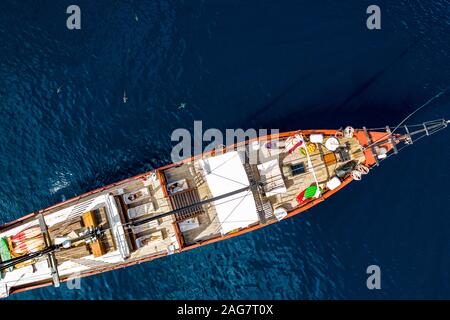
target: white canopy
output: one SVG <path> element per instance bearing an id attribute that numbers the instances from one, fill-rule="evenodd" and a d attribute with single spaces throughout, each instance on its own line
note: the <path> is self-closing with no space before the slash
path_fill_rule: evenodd
<path id="1" fill-rule="evenodd" d="M 243 165 L 240 159 L 238 152 L 234 151 L 220 155 L 205 159 L 199 161 L 204 171 L 204 175 L 213 197 L 215 197 L 238 190 L 250 185 L 248 178 Z M 245 191 L 214 202 L 220 225 L 221 233 L 225 234 L 233 230 L 246 227 L 255 222 L 259 221 L 259 219 L 252 192 L 250 191 Z"/>

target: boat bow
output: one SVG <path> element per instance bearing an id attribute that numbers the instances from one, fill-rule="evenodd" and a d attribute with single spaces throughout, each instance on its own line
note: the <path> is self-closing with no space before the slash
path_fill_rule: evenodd
<path id="1" fill-rule="evenodd" d="M 446 128 L 450 122 L 450 120 L 440 119 L 436 120 L 428 121 L 420 124 L 391 127 L 368 129 L 364 127 L 361 129 L 356 131 L 356 135 L 363 149 L 366 159 L 366 165 L 370 167 L 377 166 L 383 161 L 423 138 L 431 135 Z"/>

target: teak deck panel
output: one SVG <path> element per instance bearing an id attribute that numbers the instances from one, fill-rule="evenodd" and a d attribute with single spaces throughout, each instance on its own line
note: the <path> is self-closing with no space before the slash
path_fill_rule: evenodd
<path id="1" fill-rule="evenodd" d="M 185 208 L 189 206 L 198 203 L 200 200 L 200 198 L 196 189 L 197 188 L 189 188 L 189 189 L 174 193 L 169 196 L 173 210 L 177 209 L 186 208 L 175 214 L 177 223 L 178 222 L 194 217 L 204 213 L 202 206 L 196 206 Z"/>
<path id="2" fill-rule="evenodd" d="M 299 205 L 297 204 L 296 197 L 299 193 L 315 183 L 311 170 L 308 165 L 307 157 L 299 152 L 299 150 L 295 150 L 292 154 L 286 154 L 281 159 L 281 170 L 285 178 L 285 182 L 287 190 L 285 194 L 269 197 L 270 200 L 274 206 L 274 208 L 282 206 L 289 210 Z M 320 145 L 314 152 L 310 153 L 311 162 L 315 171 L 318 183 L 323 184 L 327 182 L 334 174 L 334 170 L 346 162 L 340 162 L 338 158 L 336 164 L 326 165 L 324 162 L 320 147 Z M 350 153 L 351 159 L 362 161 L 364 160 L 364 155 L 356 138 L 340 138 L 341 145 L 350 142 Z M 291 164 L 295 164 L 300 162 L 303 162 L 305 166 L 305 173 L 293 176 L 289 174 Z M 330 152 L 324 148 L 322 148 L 323 153 Z"/>
<path id="3" fill-rule="evenodd" d="M 167 183 L 185 179 L 187 181 L 188 187 L 195 188 L 199 196 L 199 201 L 213 198 L 208 186 L 203 177 L 201 169 L 197 162 L 185 164 L 164 170 L 164 173 L 166 177 Z M 186 231 L 182 233 L 183 239 L 187 245 L 198 242 L 198 241 L 220 235 L 220 230 L 218 231 L 217 229 L 219 225 L 214 205 L 210 203 L 202 206 L 203 213 L 196 215 L 200 226 L 195 229 Z"/>

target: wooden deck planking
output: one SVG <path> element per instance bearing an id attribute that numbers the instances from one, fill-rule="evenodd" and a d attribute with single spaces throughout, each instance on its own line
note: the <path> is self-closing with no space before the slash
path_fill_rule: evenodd
<path id="1" fill-rule="evenodd" d="M 285 176 L 285 180 L 287 191 L 285 194 L 274 196 L 269 198 L 275 208 L 279 206 L 284 206 L 287 210 L 297 206 L 296 196 L 302 191 L 315 183 L 312 173 L 308 165 L 307 157 L 296 150 L 291 154 L 286 155 L 281 161 L 282 171 Z M 311 161 L 315 171 L 317 180 L 319 184 L 323 184 L 332 178 L 337 167 L 338 167 L 345 163 L 337 161 L 336 164 L 326 166 L 320 149 L 322 147 L 322 151 L 324 154 L 330 151 L 320 145 L 314 152 L 310 153 Z M 364 160 L 364 154 L 362 151 L 356 138 L 340 138 L 341 145 L 350 142 L 350 153 L 351 159 L 362 161 Z M 286 173 L 289 169 L 288 167 L 299 162 L 304 162 L 306 173 L 288 177 Z"/>
<path id="2" fill-rule="evenodd" d="M 201 169 L 198 164 L 199 163 L 189 163 L 181 166 L 168 169 L 164 172 L 168 183 L 184 179 L 186 180 L 190 188 L 196 188 L 201 201 L 207 199 L 212 198 L 212 195 L 206 182 L 204 181 Z M 183 232 L 184 241 L 188 244 L 197 242 L 199 239 L 203 239 L 215 236 L 220 234 L 220 230 L 216 211 L 214 206 L 211 202 L 210 204 L 203 205 L 203 209 L 205 212 L 196 216 L 199 222 L 199 228 L 194 229 Z"/>
<path id="3" fill-rule="evenodd" d="M 159 181 L 155 181 L 151 182 L 149 186 L 145 186 L 143 180 L 139 180 L 130 182 L 122 187 L 123 189 L 123 193 L 133 192 L 145 187 L 149 188 L 151 196 L 140 201 L 136 202 L 131 205 L 126 205 L 126 207 L 135 207 L 150 201 L 152 201 L 154 205 L 155 209 L 150 213 L 139 218 L 152 216 L 173 210 L 168 198 L 165 197 L 163 190 L 164 186 L 160 185 Z M 127 215 L 126 209 L 124 214 Z"/>
<path id="4" fill-rule="evenodd" d="M 152 255 L 164 252 L 167 252 L 168 246 L 172 244 L 175 236 L 175 231 L 173 225 L 174 220 L 173 216 L 167 216 L 159 219 L 159 225 L 146 230 L 135 235 L 137 238 L 149 235 L 155 232 L 162 231 L 163 240 L 155 240 L 141 248 L 138 249 L 131 254 L 131 258 L 137 257 L 145 255 Z"/>

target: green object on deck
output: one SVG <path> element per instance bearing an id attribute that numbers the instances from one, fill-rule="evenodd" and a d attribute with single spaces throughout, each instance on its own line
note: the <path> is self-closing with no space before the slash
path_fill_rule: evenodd
<path id="1" fill-rule="evenodd" d="M 306 189 L 304 195 L 304 199 L 307 199 L 311 198 L 315 196 L 317 191 L 317 186 L 315 185 L 313 186 L 311 186 Z"/>
<path id="2" fill-rule="evenodd" d="M 8 243 L 6 239 L 7 238 L 1 238 L 0 241 L 0 257 L 1 261 L 6 261 L 12 259 L 12 256 L 9 250 Z M 6 270 L 11 271 L 12 271 L 13 268 L 12 267 Z M 1 275 L 1 278 L 3 278 L 3 272 Z"/>

